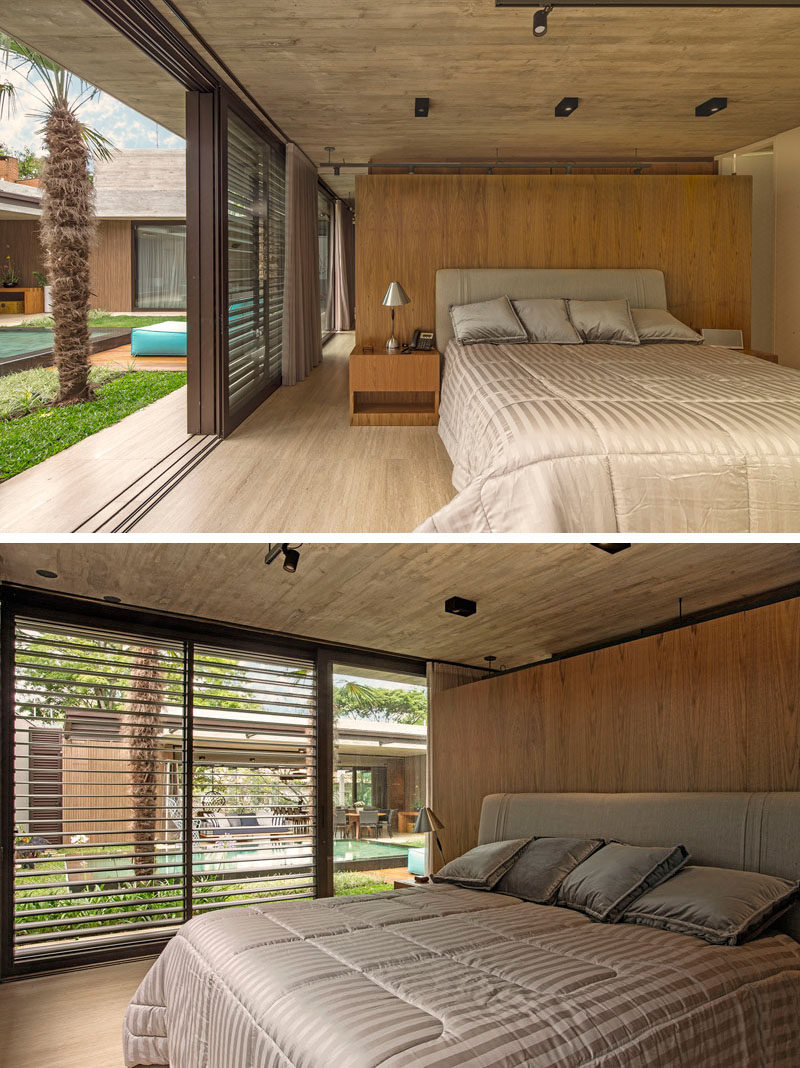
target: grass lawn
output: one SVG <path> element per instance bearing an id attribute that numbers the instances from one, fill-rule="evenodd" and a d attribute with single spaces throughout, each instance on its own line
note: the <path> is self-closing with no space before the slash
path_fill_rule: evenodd
<path id="1" fill-rule="evenodd" d="M 0 419 L 0 481 L 6 480 L 103 428 L 112 425 L 133 412 L 148 405 L 185 384 L 186 372 L 135 371 L 122 374 L 97 387 L 97 400 L 90 402 L 60 407 L 42 407 L 42 396 L 35 397 L 26 409 L 31 413 L 17 417 Z M 3 407 L 3 393 L 19 387 L 11 380 L 23 378 L 29 371 L 0 378 L 0 412 Z"/>
<path id="2" fill-rule="evenodd" d="M 89 316 L 89 328 L 102 328 L 117 327 L 122 329 L 142 327 L 168 321 L 175 321 L 186 322 L 186 314 L 172 314 L 168 313 L 142 316 L 125 315 L 100 312 Z M 7 329 L 40 328 L 53 328 L 53 319 L 49 316 L 43 316 Z"/>

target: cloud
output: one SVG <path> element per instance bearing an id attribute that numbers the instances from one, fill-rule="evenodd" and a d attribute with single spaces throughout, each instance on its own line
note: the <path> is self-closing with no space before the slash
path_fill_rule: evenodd
<path id="1" fill-rule="evenodd" d="M 106 136 L 118 149 L 158 148 L 167 149 L 186 147 L 184 140 L 100 90 L 97 95 L 83 104 L 79 113 L 82 120 Z M 0 73 L 0 81 L 12 83 L 15 87 L 15 107 L 5 109 L 0 124 L 0 142 L 15 150 L 28 146 L 40 155 L 44 151 L 41 133 L 42 118 L 36 116 L 44 110 L 40 94 L 43 81 L 37 78 L 29 82 L 21 71 L 5 68 Z"/>

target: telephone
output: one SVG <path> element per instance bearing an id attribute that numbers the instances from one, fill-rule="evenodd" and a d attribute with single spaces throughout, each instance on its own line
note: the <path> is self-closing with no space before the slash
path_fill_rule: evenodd
<path id="1" fill-rule="evenodd" d="M 403 347 L 402 352 L 406 354 L 416 351 L 429 351 L 433 348 L 434 334 L 432 331 L 426 331 L 418 329 L 415 330 L 410 344 Z"/>

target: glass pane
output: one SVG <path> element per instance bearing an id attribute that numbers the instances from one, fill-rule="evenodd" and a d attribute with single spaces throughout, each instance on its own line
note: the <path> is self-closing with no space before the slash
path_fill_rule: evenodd
<path id="1" fill-rule="evenodd" d="M 333 203 L 327 195 L 320 191 L 318 195 L 318 237 L 319 259 L 321 327 L 323 337 L 333 329 L 333 253 L 334 249 L 333 238 Z"/>
<path id="2" fill-rule="evenodd" d="M 137 309 L 186 309 L 186 224 L 140 223 L 135 226 L 135 260 L 136 264 L 135 305 Z"/>
<path id="3" fill-rule="evenodd" d="M 230 113 L 228 124 L 228 353 L 229 410 L 233 414 L 280 381 L 284 243 L 284 170 L 281 155 L 234 115 Z"/>
<path id="4" fill-rule="evenodd" d="M 425 801 L 427 738 L 427 691 L 425 678 L 394 673 L 351 669 L 344 665 L 334 665 L 334 881 L 336 894 L 377 891 L 391 888 L 394 879 L 424 872 L 425 836 L 412 833 L 416 814 Z"/>
<path id="5" fill-rule="evenodd" d="M 316 678 L 313 662 L 237 653 L 205 646 L 195 650 L 194 670 L 193 787 L 193 908 L 195 912 L 259 901 L 310 897 L 315 893 L 316 761 Z"/>
<path id="6" fill-rule="evenodd" d="M 70 950 L 161 934 L 182 922 L 185 893 L 183 814 L 183 651 L 180 645 L 153 643 L 102 630 L 61 626 L 20 619 L 16 627 L 14 686 L 14 949 L 15 960 L 58 956 Z"/>

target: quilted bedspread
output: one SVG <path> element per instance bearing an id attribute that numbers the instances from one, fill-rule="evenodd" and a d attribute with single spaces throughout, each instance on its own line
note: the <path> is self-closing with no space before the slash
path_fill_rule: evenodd
<path id="1" fill-rule="evenodd" d="M 597 924 L 575 911 L 523 903 L 512 897 L 434 885 L 381 894 L 239 908 L 207 914 L 183 926 L 143 981 L 128 1010 L 123 1030 L 126 1065 L 169 1065 L 173 1068 L 400 1068 L 406 1066 L 508 1068 L 512 1066 L 712 1068 L 795 1068 L 800 1061 L 800 946 L 785 935 L 767 937 L 742 947 L 713 947 L 691 937 L 636 926 Z"/>
<path id="2" fill-rule="evenodd" d="M 678 343 L 635 346 L 589 345 L 462 345 L 451 340 L 446 352 L 441 395 L 439 433 L 454 464 L 453 483 L 459 495 L 417 529 L 421 532 L 795 532 L 800 530 L 800 372 L 726 349 Z"/>

